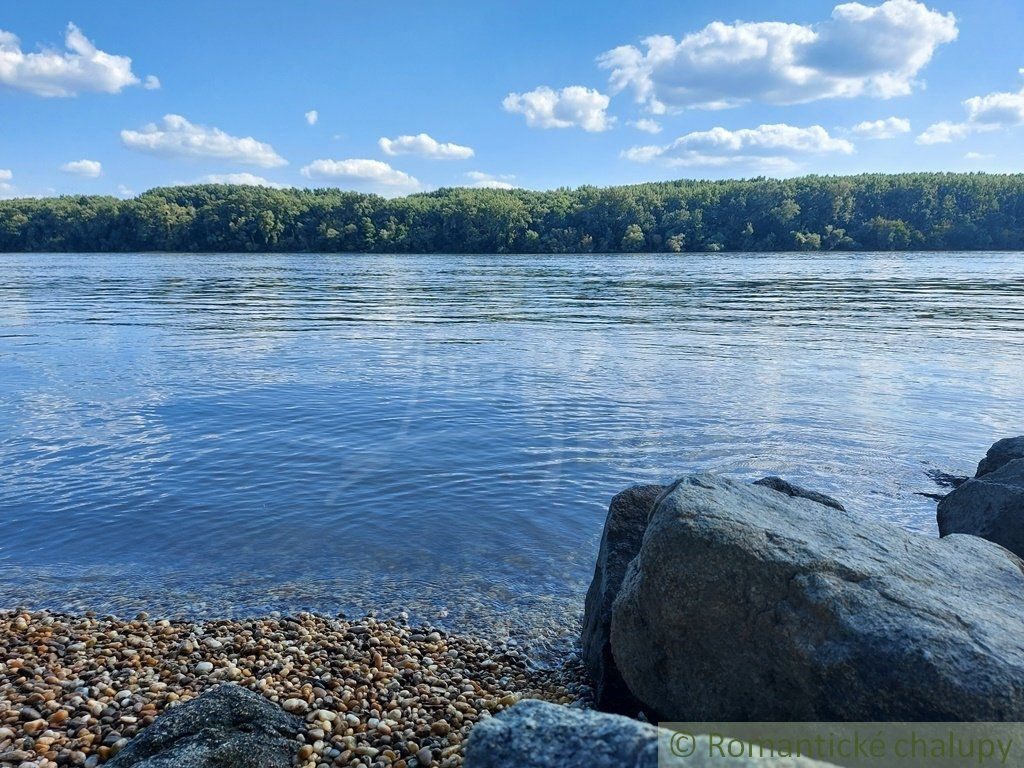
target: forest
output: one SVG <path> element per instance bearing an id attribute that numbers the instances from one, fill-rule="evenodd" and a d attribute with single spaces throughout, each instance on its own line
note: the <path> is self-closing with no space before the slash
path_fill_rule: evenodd
<path id="1" fill-rule="evenodd" d="M 70 196 L 0 200 L 0 252 L 107 252 L 130 251 L 217 252 L 560 253 L 839 250 L 1024 250 L 1024 175 L 913 173 L 714 181 L 684 180 L 602 188 L 589 186 L 544 191 L 450 188 L 394 199 L 336 189 L 275 189 L 251 186 L 203 185 L 156 188 L 130 199 L 102 196 Z"/>

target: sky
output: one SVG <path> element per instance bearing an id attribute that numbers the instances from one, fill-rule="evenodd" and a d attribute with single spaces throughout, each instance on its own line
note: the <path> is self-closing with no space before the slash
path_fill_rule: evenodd
<path id="1" fill-rule="evenodd" d="M 145 3 L 134 1 L 35 0 L 0 4 L 0 197 L 104 193 L 128 197 L 153 187 L 201 182 L 344 188 L 396 196 L 450 186 L 553 188 L 677 179 L 945 170 L 1009 172 L 1024 171 L 1024 4 L 1018 0 L 892 0 L 843 3 L 787 0 L 649 1 L 587 0 L 491 2 L 394 0 L 386 4 L 331 0 Z"/>

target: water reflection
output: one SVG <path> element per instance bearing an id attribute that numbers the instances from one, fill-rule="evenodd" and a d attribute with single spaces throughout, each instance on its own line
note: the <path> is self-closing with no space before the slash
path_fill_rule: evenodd
<path id="1" fill-rule="evenodd" d="M 966 472 L 992 439 L 1021 430 L 1024 310 L 1024 261 L 1020 254 L 816 255 L 586 257 L 105 255 L 0 255 L 0 599 L 58 606 L 133 607 L 149 604 L 234 612 L 406 604 L 451 613 L 483 601 L 501 615 L 514 605 L 555 624 L 586 586 L 607 499 L 628 482 L 668 480 L 682 471 L 704 467 L 747 477 L 776 472 L 834 495 L 855 510 L 933 532 L 934 504 L 914 492 L 931 489 L 927 468 Z"/>

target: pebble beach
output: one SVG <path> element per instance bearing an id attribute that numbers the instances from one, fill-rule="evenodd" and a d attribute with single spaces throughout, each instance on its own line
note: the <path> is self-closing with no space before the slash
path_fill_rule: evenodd
<path id="1" fill-rule="evenodd" d="M 298 748 L 298 765 L 308 768 L 359 766 L 407 768 L 461 765 L 463 744 L 473 724 L 527 697 L 567 704 L 588 702 L 589 692 L 582 671 L 573 659 L 556 668 L 538 668 L 514 640 L 495 642 L 433 628 L 408 626 L 401 616 L 396 620 L 331 618 L 304 613 L 293 616 L 215 621 L 158 620 L 142 613 L 134 619 L 16 610 L 0 612 L 0 765 L 33 768 L 101 765 L 162 713 L 221 683 L 235 683 L 256 692 L 306 720 Z"/>

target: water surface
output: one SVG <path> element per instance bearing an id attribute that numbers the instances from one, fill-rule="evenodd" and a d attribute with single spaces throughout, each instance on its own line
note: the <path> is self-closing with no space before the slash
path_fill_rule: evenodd
<path id="1" fill-rule="evenodd" d="M 854 511 L 935 535 L 929 469 L 968 474 L 993 439 L 1024 432 L 1024 253 L 931 254 L 575 256 L 0 255 L 0 604 L 201 614 L 400 609 L 462 625 L 490 621 L 565 628 L 580 609 L 609 497 L 631 482 L 665 482 L 688 470 L 708 469 L 750 479 L 772 472 L 836 496 Z"/>

